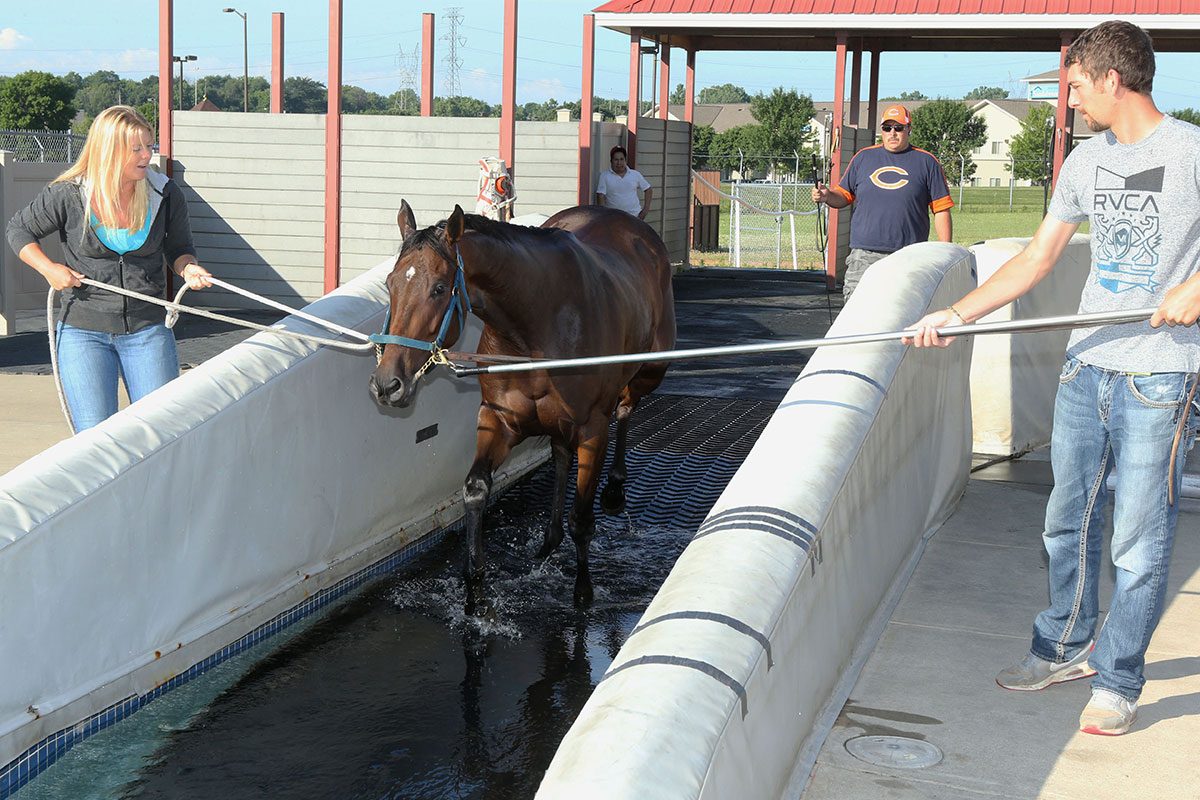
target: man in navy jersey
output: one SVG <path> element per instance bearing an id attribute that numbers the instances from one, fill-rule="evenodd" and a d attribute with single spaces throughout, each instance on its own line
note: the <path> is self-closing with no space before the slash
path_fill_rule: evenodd
<path id="1" fill-rule="evenodd" d="M 850 232 L 850 247 L 843 284 L 843 294 L 847 300 L 870 265 L 907 245 L 928 240 L 930 231 L 929 211 L 933 213 L 934 225 L 939 240 L 949 242 L 953 235 L 950 209 L 954 206 L 941 165 L 932 154 L 910 145 L 911 117 L 905 106 L 895 104 L 884 109 L 881 122 L 882 144 L 860 150 L 852 159 L 837 187 L 818 184 L 812 190 L 812 200 L 840 209 L 855 203 Z"/>

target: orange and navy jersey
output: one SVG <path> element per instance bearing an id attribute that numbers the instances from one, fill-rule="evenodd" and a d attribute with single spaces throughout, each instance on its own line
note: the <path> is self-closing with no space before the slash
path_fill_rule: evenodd
<path id="1" fill-rule="evenodd" d="M 850 247 L 883 252 L 893 252 L 913 243 L 929 240 L 930 214 L 948 210 L 954 206 L 941 165 L 931 153 L 914 147 L 895 153 L 888 151 L 882 144 L 862 149 L 853 157 L 836 189 L 855 205 L 851 224 Z"/>

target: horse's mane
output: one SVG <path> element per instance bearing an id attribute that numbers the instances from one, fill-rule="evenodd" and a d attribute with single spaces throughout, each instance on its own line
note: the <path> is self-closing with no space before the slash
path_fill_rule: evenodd
<path id="1" fill-rule="evenodd" d="M 544 238 L 563 234 L 560 229 L 522 226 L 503 223 L 481 215 L 464 214 L 464 228 L 510 244 L 519 242 L 522 237 L 532 236 Z M 404 240 L 401 247 L 400 257 L 411 250 L 426 246 L 434 250 L 447 261 L 453 262 L 454 258 L 447 248 L 444 233 L 447 220 L 443 219 L 434 225 L 414 232 Z"/>

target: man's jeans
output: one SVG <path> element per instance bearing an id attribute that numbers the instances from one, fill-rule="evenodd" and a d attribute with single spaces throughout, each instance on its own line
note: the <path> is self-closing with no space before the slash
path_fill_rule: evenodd
<path id="1" fill-rule="evenodd" d="M 1101 568 L 1102 524 L 1107 498 L 1106 479 L 1115 466 L 1117 473 L 1111 552 L 1117 574 L 1113 597 L 1089 663 L 1097 672 L 1091 687 L 1107 689 L 1129 700 L 1137 700 L 1143 687 L 1144 655 L 1162 612 L 1177 515 L 1183 462 L 1194 437 L 1194 418 L 1189 421 L 1177 453 L 1174 480 L 1175 506 L 1167 503 L 1167 479 L 1174 432 L 1194 376 L 1186 373 L 1130 374 L 1105 370 L 1068 358 L 1063 369 L 1056 399 L 1051 451 L 1054 487 L 1047 505 L 1043 540 L 1049 556 L 1050 608 L 1036 616 L 1031 652 L 1047 661 L 1061 662 L 1075 655 L 1093 636 L 1098 617 L 1098 580 Z"/>
<path id="2" fill-rule="evenodd" d="M 846 259 L 846 268 L 843 280 L 843 298 L 848 300 L 869 267 L 891 253 L 857 249 L 850 249 Z"/>
<path id="3" fill-rule="evenodd" d="M 172 331 L 161 324 L 149 326 L 131 334 L 109 334 L 72 327 L 59 322 L 57 328 L 57 355 L 63 388 L 76 432 L 95 426 L 118 411 L 118 376 L 123 377 L 130 400 L 135 402 L 179 375 L 179 368 L 176 344 Z"/>

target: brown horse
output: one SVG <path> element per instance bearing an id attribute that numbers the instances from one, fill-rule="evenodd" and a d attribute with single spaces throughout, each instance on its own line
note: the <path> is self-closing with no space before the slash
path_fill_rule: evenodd
<path id="1" fill-rule="evenodd" d="M 447 347 L 461 334 L 458 315 L 450 316 L 463 284 L 472 310 L 485 324 L 478 347 L 479 353 L 552 359 L 671 350 L 675 342 L 675 320 L 669 256 L 655 230 L 626 212 L 600 207 L 580 207 L 559 212 L 537 229 L 511 225 L 464 213 L 457 205 L 445 224 L 418 231 L 406 201 L 397 216 L 404 243 L 387 283 L 392 311 L 386 334 L 432 343 L 443 329 Z M 577 492 L 567 523 L 578 553 L 574 604 L 590 604 L 593 593 L 588 567 L 588 544 L 594 532 L 593 502 L 605 456 L 610 418 L 617 413 L 616 449 L 600 505 L 609 514 L 624 509 L 625 447 L 629 417 L 641 398 L 659 386 L 668 364 L 664 361 L 550 372 L 538 371 L 478 376 L 483 394 L 478 416 L 476 457 L 464 484 L 468 549 L 464 570 L 468 612 L 474 615 L 482 586 L 482 521 L 494 473 L 515 446 L 529 436 L 549 436 L 555 463 L 555 495 L 539 558 L 550 555 L 563 540 L 562 523 L 572 456 L 578 456 Z M 412 402 L 428 351 L 387 343 L 368 387 L 379 404 L 402 407 Z"/>

